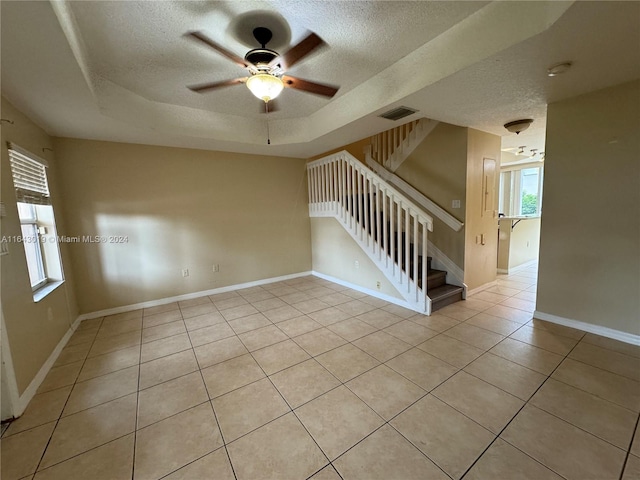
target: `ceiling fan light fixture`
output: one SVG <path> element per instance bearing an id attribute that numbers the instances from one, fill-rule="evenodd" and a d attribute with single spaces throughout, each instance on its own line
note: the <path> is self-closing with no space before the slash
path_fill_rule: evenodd
<path id="1" fill-rule="evenodd" d="M 518 120 L 506 123 L 503 127 L 509 131 L 509 132 L 518 134 L 527 129 L 533 121 L 532 119 L 521 119 L 523 120 Z"/>
<path id="2" fill-rule="evenodd" d="M 275 99 L 282 91 L 284 87 L 282 79 L 273 75 L 266 73 L 259 73 L 251 76 L 247 79 L 246 84 L 249 89 L 254 96 L 266 102 Z"/>

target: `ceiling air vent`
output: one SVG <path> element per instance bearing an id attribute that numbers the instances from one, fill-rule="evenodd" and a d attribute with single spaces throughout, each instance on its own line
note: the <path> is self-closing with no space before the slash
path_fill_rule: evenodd
<path id="1" fill-rule="evenodd" d="M 393 120 L 398 120 L 405 117 L 417 112 L 417 110 L 402 106 L 397 108 L 390 110 L 378 116 L 386 119 Z"/>

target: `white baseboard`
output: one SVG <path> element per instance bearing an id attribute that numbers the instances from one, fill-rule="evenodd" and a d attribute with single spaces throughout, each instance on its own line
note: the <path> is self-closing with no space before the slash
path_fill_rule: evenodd
<path id="1" fill-rule="evenodd" d="M 408 309 L 424 314 L 426 312 L 417 310 L 403 299 L 387 295 L 377 291 L 371 290 L 361 286 L 315 271 L 311 271 L 312 275 L 352 289 L 371 296 Z"/>
<path id="2" fill-rule="evenodd" d="M 62 350 L 66 345 L 80 323 L 80 318 L 78 317 L 58 343 L 33 379 L 23 393 L 18 397 L 16 402 L 12 405 L 13 415 L 16 418 L 23 414 L 29 403 L 36 394 L 38 389 L 53 366 L 58 358 Z"/>
<path id="3" fill-rule="evenodd" d="M 602 326 L 550 314 L 536 310 L 533 315 L 537 319 L 543 320 L 584 331 L 605 337 L 617 340 L 622 342 L 640 346 L 640 335 L 637 335 L 617 330 Z"/>
<path id="4" fill-rule="evenodd" d="M 509 275 L 525 269 L 538 263 L 538 259 L 534 259 L 524 263 L 515 267 L 510 268 L 506 269 L 502 269 L 498 268 L 497 272 L 501 274 L 507 274 Z"/>
<path id="5" fill-rule="evenodd" d="M 142 308 L 149 308 L 170 303 L 192 299 L 207 295 L 213 295 L 230 291 L 273 283 L 311 275 L 312 271 L 308 271 L 298 273 L 254 281 L 207 290 L 170 297 L 112 308 L 83 314 L 79 316 L 80 320 L 92 319 L 139 309 Z"/>
<path id="6" fill-rule="evenodd" d="M 497 280 L 493 281 L 485 284 L 475 288 L 467 291 L 467 295 L 471 295 L 476 294 L 497 285 Z"/>

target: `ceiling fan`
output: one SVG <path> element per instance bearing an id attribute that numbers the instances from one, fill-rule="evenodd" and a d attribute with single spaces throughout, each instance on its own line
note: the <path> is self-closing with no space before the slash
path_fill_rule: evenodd
<path id="1" fill-rule="evenodd" d="M 208 46 L 229 59 L 249 72 L 249 76 L 220 81 L 188 86 L 191 91 L 202 93 L 228 86 L 244 83 L 255 96 L 265 102 L 265 109 L 268 114 L 268 103 L 277 97 L 284 88 L 291 88 L 331 98 L 335 95 L 339 88 L 302 79 L 284 73 L 317 48 L 324 44 L 323 40 L 313 32 L 282 55 L 265 47 L 272 38 L 272 31 L 264 27 L 258 27 L 253 30 L 253 36 L 261 46 L 248 52 L 243 59 L 218 44 L 199 31 L 189 32 L 185 35 Z"/>

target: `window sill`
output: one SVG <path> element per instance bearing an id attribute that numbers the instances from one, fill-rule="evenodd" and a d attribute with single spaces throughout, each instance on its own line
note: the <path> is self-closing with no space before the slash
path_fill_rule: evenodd
<path id="1" fill-rule="evenodd" d="M 64 284 L 64 280 L 56 281 L 50 282 L 45 285 L 34 292 L 33 293 L 33 298 L 35 303 L 39 302 L 59 287 Z"/>

